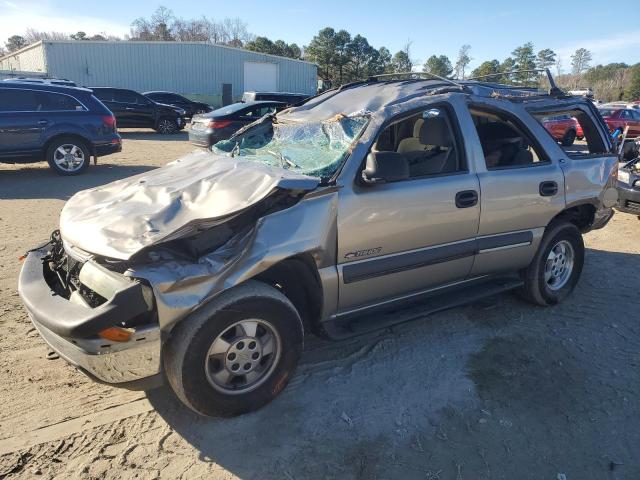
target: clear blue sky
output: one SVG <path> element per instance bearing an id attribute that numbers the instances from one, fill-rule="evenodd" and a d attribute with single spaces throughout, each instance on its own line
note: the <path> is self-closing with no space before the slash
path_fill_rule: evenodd
<path id="1" fill-rule="evenodd" d="M 428 0 L 396 0 L 388 2 L 346 0 L 291 0 L 273 1 L 247 0 L 243 1 L 211 0 L 205 2 L 142 0 L 112 0 L 101 2 L 81 0 L 0 0 L 0 42 L 4 43 L 8 36 L 21 33 L 28 27 L 72 33 L 79 30 L 92 34 L 104 31 L 121 36 L 128 32 L 131 21 L 140 16 L 149 16 L 161 4 L 173 10 L 176 16 L 190 18 L 205 15 L 210 18 L 241 17 L 254 34 L 306 45 L 317 31 L 326 26 L 362 34 L 375 47 L 386 46 L 395 53 L 408 39 L 412 41 L 412 57 L 421 63 L 432 54 L 447 54 L 453 61 L 460 46 L 466 43 L 471 45 L 472 67 L 483 60 L 495 58 L 502 60 L 517 46 L 527 41 L 534 42 L 536 49 L 552 48 L 559 54 L 565 71 L 569 68 L 569 55 L 582 46 L 592 51 L 595 63 L 622 61 L 629 63 L 640 62 L 640 29 L 635 22 L 626 21 L 628 16 L 601 0 L 581 0 L 572 7 L 572 3 L 544 0 L 524 3 L 511 0 L 463 0 L 444 2 Z"/>

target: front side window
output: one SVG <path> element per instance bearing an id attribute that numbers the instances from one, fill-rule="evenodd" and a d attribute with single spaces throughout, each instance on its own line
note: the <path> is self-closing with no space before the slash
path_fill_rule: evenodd
<path id="1" fill-rule="evenodd" d="M 273 113 L 274 113 L 276 109 L 275 108 L 274 106 L 268 106 L 260 108 L 256 112 L 256 116 L 261 117 L 268 114 Z"/>
<path id="2" fill-rule="evenodd" d="M 544 152 L 533 140 L 531 134 L 522 127 L 518 122 L 505 112 L 480 109 L 471 107 L 470 112 L 480 140 L 485 159 L 487 169 L 491 170 L 504 168 L 533 166 L 549 161 Z M 556 115 L 547 115 L 547 122 L 555 122 Z"/>
<path id="3" fill-rule="evenodd" d="M 117 90 L 114 94 L 114 101 L 122 103 L 137 103 L 137 95 L 133 92 L 125 90 Z"/>
<path id="4" fill-rule="evenodd" d="M 114 99 L 114 95 L 113 90 L 109 89 L 94 89 L 93 91 L 93 95 L 101 101 L 112 102 Z"/>
<path id="5" fill-rule="evenodd" d="M 300 123 L 278 123 L 266 119 L 238 136 L 216 143 L 211 150 L 218 154 L 280 167 L 311 176 L 318 177 L 325 181 L 331 178 L 339 169 L 347 158 L 351 148 L 366 126 L 369 120 L 367 116 L 342 117 L 329 120 Z"/>
<path id="6" fill-rule="evenodd" d="M 182 96 L 177 94 L 169 94 L 168 96 L 169 100 L 173 102 L 180 103 L 189 102 L 189 100 Z"/>
<path id="7" fill-rule="evenodd" d="M 434 175 L 449 174 L 465 170 L 462 151 L 456 138 L 451 115 L 443 108 L 431 108 L 393 123 L 385 128 L 380 134 L 374 145 L 373 150 L 377 152 L 395 152 L 399 161 L 407 161 L 409 165 L 409 178 L 417 178 Z"/>

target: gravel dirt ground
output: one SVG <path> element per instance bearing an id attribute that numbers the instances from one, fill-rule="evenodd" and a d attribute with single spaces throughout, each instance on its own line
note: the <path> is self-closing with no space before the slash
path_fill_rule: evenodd
<path id="1" fill-rule="evenodd" d="M 192 150 L 184 133 L 168 139 L 146 131 L 126 131 L 123 153 L 103 158 L 84 175 L 71 178 L 56 177 L 45 165 L 0 165 L 0 465 L 0 478 L 80 478 L 349 479 L 398 478 L 435 480 L 500 479 L 640 479 L 640 299 L 636 282 L 640 268 L 640 221 L 633 216 L 618 213 L 606 228 L 586 235 L 587 254 L 583 276 L 575 292 L 564 304 L 551 308 L 534 308 L 505 293 L 475 304 L 341 342 L 307 338 L 303 360 L 294 378 L 278 399 L 258 412 L 227 420 L 201 418 L 182 407 L 167 387 L 145 393 L 125 391 L 94 383 L 59 360 L 46 360 L 47 349 L 32 327 L 16 293 L 20 254 L 51 234 L 65 200 L 79 190 L 158 167 Z"/>

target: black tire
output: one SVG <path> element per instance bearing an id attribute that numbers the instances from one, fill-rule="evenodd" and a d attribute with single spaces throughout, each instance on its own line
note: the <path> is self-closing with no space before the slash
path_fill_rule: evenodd
<path id="1" fill-rule="evenodd" d="M 179 130 L 179 126 L 176 120 L 171 118 L 163 117 L 159 119 L 155 129 L 159 133 L 165 135 L 176 134 Z"/>
<path id="2" fill-rule="evenodd" d="M 584 262 L 584 245 L 581 233 L 575 225 L 564 222 L 557 222 L 548 226 L 538 249 L 531 263 L 523 273 L 525 283 L 519 292 L 524 299 L 531 303 L 543 306 L 557 304 L 564 300 L 573 290 L 579 280 Z M 562 242 L 568 242 L 573 250 L 573 264 L 570 274 L 561 288 L 553 289 L 545 279 L 545 269 L 552 249 Z"/>
<path id="3" fill-rule="evenodd" d="M 90 163 L 91 153 L 86 143 L 82 140 L 76 137 L 70 136 L 60 137 L 51 142 L 47 148 L 45 155 L 50 168 L 55 172 L 60 175 L 66 176 L 77 175 L 84 172 L 88 167 Z M 73 157 L 73 159 L 65 158 L 63 152 Z"/>
<path id="4" fill-rule="evenodd" d="M 576 131 L 571 129 L 565 133 L 565 134 L 561 142 L 562 146 L 563 146 L 567 147 L 572 146 L 575 141 L 576 137 Z"/>
<path id="5" fill-rule="evenodd" d="M 257 281 L 249 281 L 225 292 L 184 319 L 175 327 L 163 349 L 163 360 L 166 376 L 171 387 L 183 403 L 196 412 L 205 416 L 230 417 L 256 410 L 273 400 L 283 389 L 292 376 L 301 354 L 303 343 L 303 325 L 299 315 L 292 303 L 278 289 Z M 209 358 L 210 348 L 216 339 L 240 320 L 255 319 L 268 322 L 277 332 L 280 344 L 278 358 L 273 361 L 273 368 L 262 377 L 261 382 L 252 391 L 236 393 L 226 393 L 214 387 L 209 378 L 206 363 Z"/>

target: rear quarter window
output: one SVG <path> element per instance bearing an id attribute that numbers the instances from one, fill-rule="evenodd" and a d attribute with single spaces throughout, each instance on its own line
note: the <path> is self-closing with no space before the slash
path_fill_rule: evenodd
<path id="1" fill-rule="evenodd" d="M 542 125 L 550 136 L 557 142 L 569 157 L 575 158 L 579 158 L 591 155 L 600 155 L 608 153 L 607 148 L 600 135 L 600 131 L 598 127 L 587 112 L 578 107 L 571 107 L 563 111 L 550 113 L 540 112 L 530 112 Z M 561 118 L 565 123 L 559 128 L 554 128 L 550 126 L 548 120 L 550 117 Z"/>
<path id="2" fill-rule="evenodd" d="M 50 92 L 36 92 L 37 111 L 84 111 L 86 109 L 80 101 L 72 96 Z"/>

